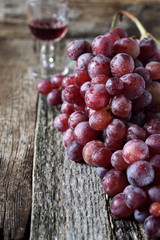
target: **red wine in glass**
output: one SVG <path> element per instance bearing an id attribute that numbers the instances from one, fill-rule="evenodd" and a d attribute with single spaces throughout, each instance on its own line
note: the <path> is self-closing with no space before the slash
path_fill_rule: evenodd
<path id="1" fill-rule="evenodd" d="M 31 31 L 31 32 L 34 36 L 40 40 L 47 40 L 47 41 L 60 39 L 64 37 L 67 31 L 67 25 L 60 20 L 58 20 L 50 18 L 46 19 L 39 19 L 33 20 L 30 24 L 29 22 L 29 27 Z"/>

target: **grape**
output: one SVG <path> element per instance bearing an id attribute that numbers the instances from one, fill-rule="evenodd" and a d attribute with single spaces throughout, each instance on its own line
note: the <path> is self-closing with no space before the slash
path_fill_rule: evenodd
<path id="1" fill-rule="evenodd" d="M 148 209 L 149 208 L 145 208 L 143 209 L 138 209 L 140 210 L 136 209 L 134 212 L 134 217 L 137 222 L 142 223 L 144 222 L 146 218 L 150 215 Z"/>
<path id="2" fill-rule="evenodd" d="M 135 187 L 126 194 L 125 195 L 125 200 L 126 204 L 129 208 L 136 209 L 142 208 L 144 205 L 145 204 L 147 203 L 147 196 L 145 192 L 142 188 Z"/>
<path id="3" fill-rule="evenodd" d="M 137 67 L 134 72 L 135 73 L 140 74 L 138 75 L 142 76 L 145 81 L 146 84 L 150 83 L 152 81 L 150 77 L 149 71 L 143 67 Z"/>
<path id="4" fill-rule="evenodd" d="M 95 166 L 100 167 L 108 168 L 111 167 L 111 163 L 110 161 L 112 154 L 112 153 L 109 149 L 105 147 L 100 147 L 102 148 L 99 148 L 95 150 L 94 151 L 92 154 L 92 161 Z"/>
<path id="5" fill-rule="evenodd" d="M 109 170 L 105 168 L 101 167 L 98 167 L 97 169 L 97 173 L 100 179 L 104 179 L 103 178 L 105 175 Z"/>
<path id="6" fill-rule="evenodd" d="M 96 55 L 94 58 L 93 57 L 90 61 L 88 65 L 88 72 L 91 79 L 98 76 L 98 75 L 103 74 L 107 76 L 111 75 L 110 74 L 110 59 L 107 57 L 101 54 L 98 54 L 100 55 Z"/>
<path id="7" fill-rule="evenodd" d="M 144 80 L 139 74 L 135 73 L 130 73 L 132 74 L 127 74 L 121 77 L 120 79 L 123 81 L 124 89 L 123 94 L 124 92 L 125 96 L 131 100 L 133 100 L 139 97 L 143 94 L 145 87 L 145 82 Z"/>
<path id="8" fill-rule="evenodd" d="M 53 88 L 53 84 L 49 81 L 45 80 L 41 80 L 37 85 L 37 88 L 36 86 L 38 93 L 40 93 L 46 95 L 51 92 Z"/>
<path id="9" fill-rule="evenodd" d="M 72 160 L 73 161 L 78 162 L 82 162 L 83 160 L 82 153 L 83 147 L 84 146 L 80 144 L 75 141 L 73 141 L 67 148 L 67 154 L 68 158 Z"/>
<path id="10" fill-rule="evenodd" d="M 118 35 L 120 38 L 124 38 L 128 37 L 128 35 L 125 29 L 120 28 L 116 28 L 112 30 L 112 32 L 118 34 Z"/>
<path id="11" fill-rule="evenodd" d="M 91 46 L 89 42 L 85 40 L 75 40 L 71 42 L 70 42 L 68 46 L 67 47 L 67 53 L 68 57 L 72 59 L 73 60 L 77 60 L 80 55 L 86 53 L 91 53 Z"/>
<path id="12" fill-rule="evenodd" d="M 160 203 L 159 202 L 156 202 L 152 203 L 149 210 L 152 215 L 156 217 L 160 217 Z"/>
<path id="13" fill-rule="evenodd" d="M 88 118 L 84 112 L 78 111 L 74 111 L 76 112 L 73 112 L 70 116 L 68 120 L 69 127 L 72 129 L 74 129 L 77 125 L 77 124 L 81 122 L 89 120 L 88 119 Z"/>
<path id="14" fill-rule="evenodd" d="M 59 131 L 64 132 L 69 128 L 68 121 L 68 117 L 69 117 L 68 115 L 63 113 L 64 114 L 59 114 L 59 115 L 55 117 L 54 121 L 54 125 L 55 129 L 57 129 Z"/>
<path id="15" fill-rule="evenodd" d="M 120 218 L 126 218 L 130 216 L 133 212 L 133 209 L 129 208 L 128 207 L 125 202 L 125 195 L 124 193 L 120 193 L 116 195 L 112 200 L 110 205 L 111 213 L 117 217 Z"/>
<path id="16" fill-rule="evenodd" d="M 126 168 L 130 165 L 128 164 L 127 164 L 122 155 L 122 150 L 118 150 L 114 152 L 111 157 L 111 165 L 117 170 L 123 170 L 128 169 Z"/>
<path id="17" fill-rule="evenodd" d="M 108 137 L 111 138 L 118 140 L 119 139 L 123 139 L 126 135 L 126 130 L 127 130 L 125 125 L 123 121 L 118 119 L 113 119 L 109 124 L 107 127 L 106 132 Z"/>
<path id="18" fill-rule="evenodd" d="M 125 174 L 121 171 L 113 169 L 112 169 L 108 171 L 103 178 L 102 183 L 103 188 L 105 192 L 106 193 L 110 196 L 112 197 L 119 193 L 123 191 L 124 189 L 128 184 L 128 182 Z"/>
<path id="19" fill-rule="evenodd" d="M 155 171 L 158 170 L 156 171 L 160 171 L 160 155 L 155 155 L 155 156 L 149 159 L 150 164 L 153 166 Z"/>
<path id="20" fill-rule="evenodd" d="M 74 135 L 74 131 L 73 130 L 69 128 L 70 129 L 67 129 L 63 136 L 63 144 L 66 148 L 67 147 L 75 140 Z"/>
<path id="21" fill-rule="evenodd" d="M 91 82 L 92 86 L 96 84 L 106 84 L 107 80 L 108 82 L 109 77 L 105 76 L 107 75 L 102 74 L 100 75 L 99 75 L 96 77 L 92 78 Z"/>
<path id="22" fill-rule="evenodd" d="M 122 94 L 118 95 L 117 95 L 112 98 L 111 103 L 111 110 L 113 114 L 119 117 L 128 117 L 131 111 L 132 105 L 131 101 L 128 99 Z"/>
<path id="23" fill-rule="evenodd" d="M 138 126 L 143 126 L 144 122 L 145 124 L 146 117 L 144 113 L 145 112 L 140 111 L 142 112 L 138 112 L 134 113 L 134 116 L 133 114 L 130 120 L 131 122 L 140 125 Z"/>
<path id="24" fill-rule="evenodd" d="M 160 186 L 153 186 L 149 187 L 149 189 L 147 191 L 149 198 L 149 199 L 152 203 L 155 202 L 160 202 Z"/>
<path id="25" fill-rule="evenodd" d="M 92 158 L 92 154 L 97 148 L 104 147 L 104 143 L 100 141 L 96 140 L 91 141 L 87 142 L 88 143 L 84 146 L 83 151 L 82 155 L 83 153 L 83 158 L 86 163 L 90 165 L 93 165 Z"/>
<path id="26" fill-rule="evenodd" d="M 47 96 L 47 103 L 52 106 L 55 106 L 62 103 L 61 92 L 60 90 L 55 88 L 55 89 L 52 90 Z"/>
<path id="27" fill-rule="evenodd" d="M 152 95 L 149 91 L 145 90 L 144 90 L 143 94 L 139 97 L 133 100 L 132 102 L 132 106 L 133 110 L 137 111 L 142 110 L 151 104 L 152 100 Z"/>
<path id="28" fill-rule="evenodd" d="M 149 152 L 151 156 L 153 155 L 160 154 L 160 134 L 153 134 L 149 136 L 146 140 L 147 141 L 145 141 L 149 148 Z"/>
<path id="29" fill-rule="evenodd" d="M 64 89 L 62 93 L 62 97 L 63 101 L 65 101 L 71 104 L 77 103 L 76 104 L 82 101 L 83 98 L 82 97 L 79 91 L 79 88 L 74 85 L 70 85 L 68 86 Z"/>
<path id="30" fill-rule="evenodd" d="M 132 124 L 134 125 L 129 126 L 127 130 L 127 137 L 126 135 L 127 141 L 129 141 L 134 139 L 138 139 L 144 141 L 145 141 L 146 137 L 147 139 L 147 134 L 145 130 L 146 129 L 144 129 L 138 125 L 136 124 Z"/>
<path id="31" fill-rule="evenodd" d="M 88 65 L 90 61 L 94 56 L 92 53 L 85 53 L 81 55 L 80 55 L 77 60 L 76 63 L 76 69 L 78 69 L 87 70 L 88 66 Z"/>
<path id="32" fill-rule="evenodd" d="M 65 76 L 62 81 L 62 87 L 65 88 L 70 85 L 74 85 L 75 81 L 74 75 L 72 74 L 68 74 L 70 75 Z"/>
<path id="33" fill-rule="evenodd" d="M 78 123 L 75 128 L 74 131 L 74 135 L 77 142 L 84 145 L 88 142 L 92 140 L 98 139 L 97 138 L 99 134 L 99 132 L 92 129 L 89 125 L 88 121 L 84 121 L 79 123 Z"/>
<path id="34" fill-rule="evenodd" d="M 93 112 L 89 118 L 89 124 L 91 127 L 92 128 L 95 130 L 102 130 L 106 128 L 111 121 L 112 119 L 111 115 L 104 109 L 96 111 L 94 113 Z"/>
<path id="35" fill-rule="evenodd" d="M 103 54 L 105 56 L 111 56 L 113 47 L 113 45 L 112 41 L 108 38 L 102 35 L 98 36 L 93 40 L 92 45 L 92 51 L 94 55 Z"/>
<path id="36" fill-rule="evenodd" d="M 151 237 L 160 237 L 160 217 L 148 216 L 150 217 L 147 217 L 144 223 L 144 229 L 147 235 Z"/>
<path id="37" fill-rule="evenodd" d="M 57 73 L 51 76 L 51 80 L 50 80 L 52 84 L 55 88 L 61 88 L 62 87 L 62 83 L 64 76 L 64 75 Z"/>
<path id="38" fill-rule="evenodd" d="M 154 134 L 160 134 L 160 120 L 158 119 L 151 119 L 145 123 L 143 127 L 144 127 L 144 128 L 147 132 L 149 135 Z"/>
<path id="39" fill-rule="evenodd" d="M 86 91 L 90 89 L 91 83 L 92 82 L 88 81 L 84 83 L 83 83 L 80 88 L 80 92 L 83 97 L 85 96 L 85 93 L 88 92 Z"/>
<path id="40" fill-rule="evenodd" d="M 115 151 L 120 149 L 123 145 L 123 139 L 117 139 L 111 138 L 107 136 L 106 137 L 104 140 L 105 146 L 111 150 L 111 151 Z"/>
<path id="41" fill-rule="evenodd" d="M 151 59 L 156 54 L 157 50 L 157 46 L 154 40 L 150 38 L 144 38 L 142 39 L 141 39 L 139 43 L 140 49 L 140 59 L 144 60 L 145 59 Z"/>
<path id="42" fill-rule="evenodd" d="M 146 66 L 146 69 L 149 71 L 150 75 L 153 80 L 157 80 L 160 79 L 160 62 L 155 61 L 151 61 L 153 62 L 149 62 Z"/>
<path id="43" fill-rule="evenodd" d="M 140 67 L 144 67 L 143 66 L 142 62 L 138 59 L 136 59 L 134 60 L 135 64 L 135 67 L 136 69 Z M 139 74 L 139 73 L 138 72 L 138 74 Z M 140 73 L 140 75 L 141 75 L 141 74 Z"/>
<path id="44" fill-rule="evenodd" d="M 111 79 L 110 77 L 106 83 L 106 88 L 109 94 L 113 95 L 117 95 L 123 92 L 123 81 L 122 81 L 117 77 L 112 77 Z"/>
<path id="45" fill-rule="evenodd" d="M 108 38 L 113 42 L 111 43 L 114 43 L 121 38 L 119 36 L 116 32 L 111 32 L 113 31 L 109 32 L 103 35 Z"/>
<path id="46" fill-rule="evenodd" d="M 74 112 L 74 105 L 66 102 L 63 102 L 62 106 L 61 104 L 61 113 L 65 113 L 69 115 Z"/>
<path id="47" fill-rule="evenodd" d="M 107 92 L 104 84 L 97 84 L 95 85 L 90 87 L 90 89 L 86 92 L 85 97 L 85 102 L 88 107 L 93 109 L 95 110 L 99 110 L 103 108 L 108 105 L 110 98 L 110 96 L 108 92 Z"/>
<path id="48" fill-rule="evenodd" d="M 154 170 L 152 166 L 149 162 L 142 160 L 144 161 L 139 160 L 139 161 L 132 163 L 127 169 L 127 174 L 128 182 L 132 185 L 136 187 L 144 187 L 152 183 L 154 179 Z"/>
<path id="49" fill-rule="evenodd" d="M 136 58 L 137 58 L 140 52 L 140 48 L 137 41 L 131 38 L 122 38 L 118 40 L 114 43 L 114 45 L 113 50 L 115 54 L 122 53 L 126 53 L 128 54 L 135 59 Z"/>
<path id="50" fill-rule="evenodd" d="M 75 85 L 79 87 L 83 85 L 84 83 L 89 81 L 91 80 L 88 74 L 88 71 L 84 69 L 76 69 L 74 73 L 74 79 Z"/>
<path id="51" fill-rule="evenodd" d="M 82 105 L 80 105 L 74 104 L 74 111 L 80 111 L 85 112 L 85 105 L 83 103 L 83 99 L 82 101 Z"/>
<path id="52" fill-rule="evenodd" d="M 120 53 L 116 55 L 112 58 L 110 65 L 112 74 L 117 77 L 121 77 L 126 74 L 132 73 L 134 70 L 134 66 L 135 68 L 134 62 L 132 57 L 125 53 Z"/>
<path id="53" fill-rule="evenodd" d="M 125 161 L 129 164 L 136 162 L 140 160 L 144 160 L 148 158 L 149 154 L 149 150 L 147 144 L 142 141 L 138 139 L 134 139 L 129 141 L 124 145 L 123 150 L 123 156 Z"/>
<path id="54" fill-rule="evenodd" d="M 160 103 L 160 82 L 154 81 L 150 83 L 149 83 L 147 87 L 147 89 L 152 95 L 152 102 L 150 102 L 154 105 L 157 105 L 157 107 Z"/>

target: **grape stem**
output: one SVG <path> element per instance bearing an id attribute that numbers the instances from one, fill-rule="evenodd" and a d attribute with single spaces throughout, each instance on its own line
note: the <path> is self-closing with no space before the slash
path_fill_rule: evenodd
<path id="1" fill-rule="evenodd" d="M 125 16 L 129 18 L 130 20 L 134 22 L 138 29 L 141 35 L 140 39 L 141 37 L 141 39 L 144 38 L 148 38 L 148 37 L 153 39 L 157 44 L 160 49 L 160 43 L 151 33 L 147 32 L 147 31 L 138 19 L 131 13 L 127 11 L 121 10 L 123 11 L 117 11 L 114 16 L 112 22 L 111 26 L 111 30 L 113 30 L 116 24 L 117 20 L 117 19 L 119 16 L 121 21 L 122 21 L 122 17 Z"/>

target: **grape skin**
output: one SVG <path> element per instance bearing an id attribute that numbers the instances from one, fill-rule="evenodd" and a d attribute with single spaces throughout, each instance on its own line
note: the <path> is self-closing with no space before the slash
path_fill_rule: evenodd
<path id="1" fill-rule="evenodd" d="M 152 183 L 154 180 L 155 175 L 154 170 L 152 166 L 149 162 L 140 160 L 140 161 L 135 162 L 130 165 L 127 169 L 127 174 L 128 182 L 132 185 L 136 187 L 144 187 Z"/>
<path id="2" fill-rule="evenodd" d="M 143 93 L 145 89 L 145 82 L 144 80 L 139 74 L 135 73 L 130 73 L 125 75 L 120 78 L 123 82 L 124 87 L 124 91 L 123 91 L 126 97 L 130 99 L 131 100 L 133 100 L 141 96 Z"/>
<path id="3" fill-rule="evenodd" d="M 144 223 L 144 229 L 147 235 L 151 237 L 155 237 L 159 238 L 160 236 L 160 218 L 158 217 L 150 216 L 148 217 L 147 217 Z"/>
<path id="4" fill-rule="evenodd" d="M 132 73 L 134 70 L 135 66 L 133 58 L 129 55 L 125 53 L 120 53 L 116 55 L 112 58 L 110 65 L 112 74 L 117 77 L 121 77 L 126 74 Z"/>
<path id="5" fill-rule="evenodd" d="M 133 212 L 133 209 L 130 208 L 126 205 L 125 200 L 125 195 L 124 193 L 120 193 L 116 195 L 112 200 L 110 205 L 111 213 L 117 217 L 120 218 L 126 218 L 130 216 Z"/>

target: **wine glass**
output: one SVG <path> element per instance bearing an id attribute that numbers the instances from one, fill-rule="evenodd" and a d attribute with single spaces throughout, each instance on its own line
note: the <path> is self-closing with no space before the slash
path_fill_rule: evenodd
<path id="1" fill-rule="evenodd" d="M 69 68 L 61 69 L 55 63 L 54 42 L 60 41 L 61 39 L 65 37 L 67 31 L 68 21 L 68 7 L 66 2 L 54 2 L 50 0 L 28 0 L 26 4 L 27 14 L 27 22 L 32 35 L 41 42 L 40 55 L 40 64 L 36 66 L 29 67 L 29 72 L 33 75 L 31 76 L 47 79 L 55 73 L 67 74 Z"/>

